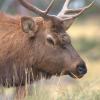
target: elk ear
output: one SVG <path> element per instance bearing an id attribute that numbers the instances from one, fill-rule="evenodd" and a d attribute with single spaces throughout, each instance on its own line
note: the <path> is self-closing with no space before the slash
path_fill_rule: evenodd
<path id="1" fill-rule="evenodd" d="M 38 25 L 36 24 L 35 20 L 31 19 L 33 18 L 27 17 L 25 17 L 25 16 L 21 18 L 21 24 L 23 32 L 27 33 L 28 34 L 30 38 L 34 37 L 38 29 Z"/>

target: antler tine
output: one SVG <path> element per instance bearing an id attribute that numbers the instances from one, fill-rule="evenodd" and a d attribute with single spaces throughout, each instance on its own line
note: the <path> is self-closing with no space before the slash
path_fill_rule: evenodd
<path id="1" fill-rule="evenodd" d="M 95 0 L 93 2 L 92 0 L 92 4 L 91 2 L 88 6 L 82 8 L 76 9 L 78 10 L 68 9 L 63 9 L 57 16 L 62 18 L 66 18 L 64 19 L 63 20 L 63 21 L 76 18 L 77 17 L 82 14 L 85 10 L 89 8 L 94 4 Z M 65 3 L 66 3 L 66 2 L 65 1 Z M 65 6 L 65 5 L 64 4 L 64 6 Z"/>
<path id="2" fill-rule="evenodd" d="M 79 16 L 85 11 L 86 11 L 86 9 L 90 8 L 91 6 L 93 6 L 94 3 L 95 1 L 96 0 L 92 1 L 93 2 L 86 6 L 86 7 L 84 7 L 77 10 L 76 10 L 75 11 L 73 10 L 74 14 L 75 12 L 78 12 L 77 14 L 74 15 L 71 15 L 71 18 L 69 18 L 69 19 L 73 19 Z M 68 20 L 68 18 L 64 19 L 64 22 L 65 20 Z M 68 17 L 67 15 L 66 17 Z M 78 11 L 79 11 L 79 12 Z"/>
<path id="3" fill-rule="evenodd" d="M 43 17 L 48 17 L 50 15 L 47 15 L 53 5 L 53 4 L 55 0 L 52 0 L 47 9 L 44 11 L 40 9 L 35 6 L 33 6 L 33 5 L 29 3 L 24 0 L 19 0 L 20 3 L 25 7 L 35 13 Z"/>
<path id="4" fill-rule="evenodd" d="M 71 9 L 65 11 L 65 14 L 70 13 L 78 13 L 83 10 L 83 11 L 89 8 L 94 4 L 95 0 L 93 1 L 88 5 L 86 7 L 80 8 L 75 10 Z"/>
<path id="5" fill-rule="evenodd" d="M 62 9 L 57 16 L 61 16 L 66 12 L 64 11 L 68 10 L 68 6 L 70 2 L 70 0 L 65 0 L 65 1 L 64 5 Z"/>
<path id="6" fill-rule="evenodd" d="M 70 2 L 70 0 L 65 0 L 64 6 L 63 6 L 62 10 L 68 9 L 68 6 Z"/>
<path id="7" fill-rule="evenodd" d="M 91 3 L 85 7 L 74 10 L 73 9 L 69 9 L 65 11 L 65 14 L 72 13 L 78 13 L 84 9 L 85 10 L 89 8 L 94 4 L 95 0 L 93 1 L 91 2 L 93 3 Z"/>
<path id="8" fill-rule="evenodd" d="M 51 2 L 45 11 L 45 15 L 46 14 L 49 12 L 53 5 L 56 0 L 52 0 Z"/>

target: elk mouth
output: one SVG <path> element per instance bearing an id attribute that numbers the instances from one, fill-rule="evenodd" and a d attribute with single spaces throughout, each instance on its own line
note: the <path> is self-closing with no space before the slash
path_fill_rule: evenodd
<path id="1" fill-rule="evenodd" d="M 69 71 L 63 72 L 63 71 L 60 73 L 59 73 L 54 74 L 57 76 L 68 75 L 73 78 L 75 79 L 79 79 L 83 77 L 85 75 L 81 75 L 75 74 L 71 71 L 67 72 Z M 44 77 L 44 78 L 48 79 L 52 77 L 52 75 L 55 75 L 53 74 L 52 74 L 49 72 L 42 70 L 38 69 L 38 76 L 42 78 Z"/>
<path id="2" fill-rule="evenodd" d="M 77 75 L 70 71 L 69 73 L 68 71 L 68 75 L 73 78 L 78 79 L 83 77 L 83 75 Z"/>

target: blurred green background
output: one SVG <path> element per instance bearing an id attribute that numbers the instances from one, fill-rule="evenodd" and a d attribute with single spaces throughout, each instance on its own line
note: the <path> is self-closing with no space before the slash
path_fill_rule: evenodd
<path id="1" fill-rule="evenodd" d="M 95 5 L 89 9 L 82 15 L 76 20 L 69 30 L 67 30 L 67 31 L 71 37 L 72 41 L 72 43 L 83 59 L 85 59 L 88 69 L 88 73 L 86 74 L 84 78 L 75 80 L 67 76 L 59 77 L 61 78 L 55 77 L 54 77 L 49 80 L 42 79 L 42 80 L 33 84 L 31 90 L 29 87 L 27 90 L 29 93 L 26 98 L 26 100 L 100 100 L 100 0 L 96 0 L 95 3 Z M 11 14 L 12 15 L 18 15 L 16 14 L 24 15 L 33 16 L 34 14 L 23 7 L 19 4 L 18 0 L 0 0 L 0 11 L 6 12 Z M 69 7 L 76 9 L 80 7 L 82 7 L 90 3 L 93 0 L 70 0 L 72 1 Z M 13 96 L 10 96 L 13 94 L 14 90 L 15 89 L 6 89 L 2 90 L 1 88 L 0 96 L 0 100 L 4 100 L 5 96 L 7 99 L 8 100 L 13 100 Z M 34 4 L 39 7 L 39 8 L 44 9 L 47 7 L 51 0 L 26 0 Z M 55 5 L 52 9 L 50 13 L 56 15 L 60 10 L 61 9 L 64 2 L 64 0 L 56 0 Z M 30 90 L 31 92 L 31 93 L 29 92 Z"/>
<path id="2" fill-rule="evenodd" d="M 0 0 L 0 10 L 3 11 L 8 12 L 14 14 L 18 13 L 23 14 L 23 15 L 27 13 L 28 15 L 29 11 L 28 10 L 24 9 L 24 7 L 23 7 L 19 4 L 18 0 Z M 71 3 L 70 3 L 69 7 L 77 9 L 77 8 L 85 6 L 85 5 L 90 3 L 92 0 L 71 0 Z M 32 3 L 36 6 L 37 6 L 42 9 L 45 9 L 47 7 L 51 0 L 26 0 L 31 3 Z M 100 14 L 100 0 L 95 0 L 95 7 L 93 7 L 86 13 L 89 13 L 85 15 L 87 16 L 91 14 Z M 65 0 L 56 0 L 55 5 L 51 11 L 51 13 L 56 14 L 58 13 L 62 6 Z M 24 13 L 25 10 L 27 11 L 25 12 Z"/>

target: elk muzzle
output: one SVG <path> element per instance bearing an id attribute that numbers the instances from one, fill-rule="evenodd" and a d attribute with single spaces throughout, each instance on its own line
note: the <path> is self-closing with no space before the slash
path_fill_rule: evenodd
<path id="1" fill-rule="evenodd" d="M 78 75 L 82 76 L 83 75 L 87 73 L 87 69 L 85 64 L 83 63 L 79 63 L 81 64 L 77 65 L 76 72 L 77 70 Z"/>
<path id="2" fill-rule="evenodd" d="M 81 58 L 79 59 L 78 57 L 76 61 L 69 62 L 69 65 L 67 62 L 65 66 L 66 66 L 65 70 L 63 71 L 65 71 L 64 75 L 68 74 L 70 76 L 73 78 L 82 78 L 87 72 L 87 68 L 85 63 Z"/>
<path id="3" fill-rule="evenodd" d="M 73 70 L 69 72 L 70 76 L 74 77 L 75 78 L 80 78 L 84 76 L 87 72 L 87 68 L 85 62 L 83 61 L 78 61 L 80 62 L 76 63 L 73 65 L 71 70 Z"/>
<path id="4" fill-rule="evenodd" d="M 83 63 L 84 64 L 79 64 L 76 69 L 78 74 L 81 75 L 83 75 L 87 73 L 87 69 L 85 64 Z"/>

